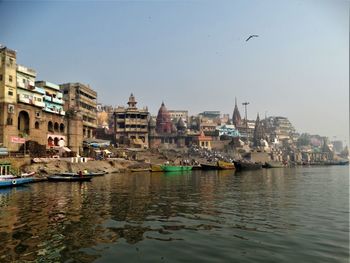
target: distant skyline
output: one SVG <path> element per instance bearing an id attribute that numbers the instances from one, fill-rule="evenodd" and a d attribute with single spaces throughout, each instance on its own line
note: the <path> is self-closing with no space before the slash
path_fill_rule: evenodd
<path id="1" fill-rule="evenodd" d="M 349 142 L 349 1 L 335 0 L 283 0 L 279 1 L 267 0 L 239 0 L 233 1 L 131 1 L 72 1 L 0 1 L 0 43 L 17 51 L 17 63 L 35 69 L 38 73 L 38 78 L 58 84 L 70 82 L 80 82 L 89 85 L 98 92 L 98 102 L 113 106 L 126 105 L 130 93 L 134 93 L 140 107 L 147 106 L 152 114 L 156 114 L 163 100 L 169 110 L 186 109 L 193 115 L 208 110 L 215 110 L 232 115 L 236 96 L 242 117 L 245 113 L 241 102 L 248 101 L 248 119 L 255 119 L 258 112 L 262 116 L 287 116 L 298 131 L 327 136 L 332 140 L 337 139 Z M 249 35 L 260 35 L 247 41 Z"/>

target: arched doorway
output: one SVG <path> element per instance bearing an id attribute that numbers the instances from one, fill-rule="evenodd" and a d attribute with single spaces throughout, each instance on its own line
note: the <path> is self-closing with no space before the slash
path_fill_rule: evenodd
<path id="1" fill-rule="evenodd" d="M 21 111 L 18 116 L 18 130 L 23 133 L 28 134 L 29 134 L 30 128 L 30 121 L 29 114 L 25 111 Z"/>
<path id="2" fill-rule="evenodd" d="M 54 146 L 54 145 L 52 137 L 49 137 L 48 140 L 48 146 L 51 146 L 49 147 Z"/>

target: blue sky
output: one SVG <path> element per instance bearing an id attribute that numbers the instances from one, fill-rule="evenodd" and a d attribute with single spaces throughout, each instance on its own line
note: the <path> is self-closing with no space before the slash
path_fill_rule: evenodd
<path id="1" fill-rule="evenodd" d="M 235 96 L 243 115 L 242 102 L 249 101 L 248 118 L 255 118 L 256 114 L 272 116 L 279 115 L 288 117 L 299 132 L 317 133 L 344 140 L 349 137 L 349 2 L 337 0 L 294 0 L 269 1 L 237 0 L 233 1 L 76 1 L 0 1 L 0 43 L 16 50 L 18 63 L 34 68 L 38 73 L 38 78 L 56 83 L 77 82 L 88 84 L 98 92 L 99 102 L 116 106 L 125 104 L 131 92 L 135 94 L 140 106 L 148 106 L 152 114 L 156 113 L 162 101 L 171 109 L 188 109 L 193 115 L 205 110 L 216 110 L 232 114 Z M 245 38 L 252 33 L 260 36 L 247 42 Z"/>

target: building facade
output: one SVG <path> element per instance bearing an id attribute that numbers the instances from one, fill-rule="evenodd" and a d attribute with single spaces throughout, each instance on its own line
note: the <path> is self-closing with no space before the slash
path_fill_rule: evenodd
<path id="1" fill-rule="evenodd" d="M 60 88 L 63 93 L 63 98 L 65 102 L 65 107 L 67 118 L 68 131 L 69 135 L 68 140 L 70 146 L 74 151 L 78 152 L 82 152 L 83 139 L 88 139 L 95 138 L 96 131 L 97 125 L 97 92 L 92 89 L 87 85 L 80 83 L 66 83 L 64 84 L 60 84 Z"/>
<path id="2" fill-rule="evenodd" d="M 11 136 L 18 136 L 17 123 L 18 109 L 16 108 L 17 100 L 16 77 L 16 52 L 3 46 L 0 46 L 0 143 L 1 143 L 10 150 L 18 150 L 18 145 L 10 143 L 11 139 Z"/>
<path id="3" fill-rule="evenodd" d="M 66 143 L 66 124 L 65 113 L 63 110 L 63 105 L 62 94 L 59 90 L 57 85 L 51 83 L 47 85 L 45 81 L 36 82 L 36 71 L 16 63 L 16 52 L 5 47 L 1 47 L 0 52 L 0 143 L 11 151 L 18 151 L 22 145 L 18 143 L 18 137 L 29 141 L 34 141 L 39 144 L 45 146 L 46 149 L 56 146 L 64 146 Z M 56 105 L 57 110 L 53 110 L 53 105 Z M 56 88 L 55 92 L 49 91 Z M 50 97 L 49 94 L 56 94 Z"/>
<path id="4" fill-rule="evenodd" d="M 149 113 L 147 107 L 142 109 L 138 109 L 136 105 L 137 101 L 132 93 L 129 98 L 128 105 L 126 108 L 121 106 L 117 107 L 114 112 L 114 131 L 116 143 L 128 145 L 132 145 L 144 148 L 148 148 L 148 119 Z"/>

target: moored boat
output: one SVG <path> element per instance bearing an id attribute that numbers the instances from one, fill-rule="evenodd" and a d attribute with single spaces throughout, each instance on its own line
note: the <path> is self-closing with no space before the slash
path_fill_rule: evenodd
<path id="1" fill-rule="evenodd" d="M 106 172 L 105 171 L 93 172 L 84 171 L 82 174 L 85 176 L 89 176 L 91 177 L 98 176 L 102 176 L 106 174 Z M 55 176 L 71 177 L 75 177 L 79 176 L 79 173 L 75 172 L 65 172 L 61 173 L 55 174 Z"/>
<path id="2" fill-rule="evenodd" d="M 12 179 L 4 179 L 0 180 L 0 187 L 12 187 L 29 183 L 34 181 L 34 179 L 32 178 L 14 178 Z"/>
<path id="3" fill-rule="evenodd" d="M 245 161 L 234 161 L 234 164 L 237 170 L 255 170 L 262 169 L 262 164 L 260 163 L 256 163 Z"/>
<path id="4" fill-rule="evenodd" d="M 59 182 L 78 182 L 87 181 L 91 181 L 92 177 L 90 176 L 85 176 L 81 177 L 77 176 L 64 176 L 57 175 L 53 176 L 49 176 L 47 177 L 48 181 Z"/>
<path id="5" fill-rule="evenodd" d="M 218 170 L 219 168 L 217 164 L 216 162 L 216 164 L 202 163 L 201 164 L 202 170 Z"/>
<path id="6" fill-rule="evenodd" d="M 11 163 L 9 162 L 2 162 L 4 163 L 0 163 L 0 187 L 11 187 L 21 185 L 32 182 L 35 180 L 32 178 L 22 178 L 15 175 L 11 173 Z"/>
<path id="7" fill-rule="evenodd" d="M 21 177 L 30 177 L 35 175 L 35 172 L 31 172 L 27 173 L 21 173 Z"/>
<path id="8" fill-rule="evenodd" d="M 133 168 L 129 170 L 132 172 L 149 172 L 150 171 L 149 168 Z"/>
<path id="9" fill-rule="evenodd" d="M 286 167 L 282 162 L 274 161 L 268 161 L 270 162 L 265 162 L 265 165 L 264 163 L 263 167 L 268 168 L 282 168 Z"/>
<path id="10" fill-rule="evenodd" d="M 151 164 L 150 169 L 151 172 L 163 172 L 163 170 L 161 166 L 162 165 L 155 164 Z"/>
<path id="11" fill-rule="evenodd" d="M 217 167 L 218 166 L 220 170 L 231 170 L 235 169 L 235 165 L 234 164 L 230 162 L 218 161 L 217 163 Z"/>
<path id="12" fill-rule="evenodd" d="M 192 166 L 188 166 L 174 165 L 161 165 L 162 170 L 166 172 L 183 171 L 188 171 L 192 170 Z"/>

